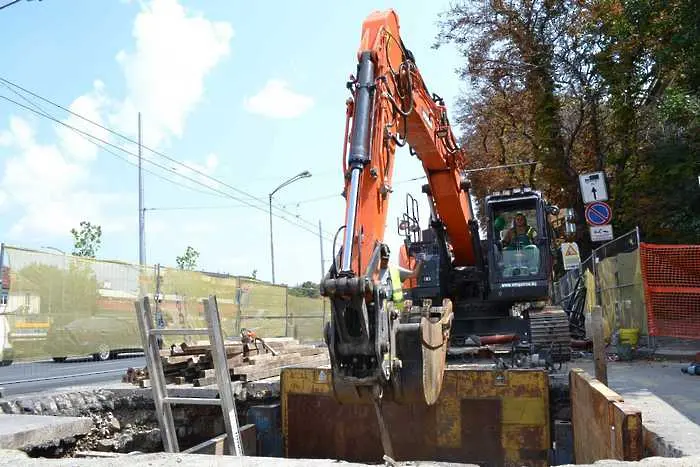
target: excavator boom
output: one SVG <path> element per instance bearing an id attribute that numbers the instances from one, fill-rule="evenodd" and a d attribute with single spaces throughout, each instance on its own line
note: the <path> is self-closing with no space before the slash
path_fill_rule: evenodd
<path id="1" fill-rule="evenodd" d="M 371 13 L 363 23 L 356 74 L 347 84 L 353 95 L 347 102 L 346 146 L 343 155 L 346 208 L 341 248 L 321 285 L 321 293 L 331 299 L 332 317 L 325 334 L 332 362 L 334 395 L 343 403 L 382 397 L 399 402 L 421 401 L 432 405 L 440 393 L 453 314 L 451 301 L 447 298 L 434 305 L 429 299 L 420 304 L 393 302 L 384 239 L 397 147 L 408 146 L 421 162 L 428 180 L 427 189 L 434 221 L 444 227 L 445 238 L 449 238 L 449 252 L 445 241 L 445 252 L 454 266 L 474 267 L 478 254 L 475 247 L 478 241 L 466 184 L 461 175 L 467 163 L 464 152 L 457 146 L 442 98 L 429 92 L 412 54 L 405 46 L 400 34 L 398 16 L 393 10 Z"/>
<path id="2" fill-rule="evenodd" d="M 362 26 L 361 45 L 358 51 L 358 76 L 349 83 L 355 98 L 348 101 L 348 114 L 352 120 L 349 155 L 343 154 L 346 179 L 346 218 L 340 272 L 358 274 L 371 257 L 377 243 L 383 241 L 390 197 L 396 147 L 408 144 L 420 160 L 425 171 L 436 211 L 442 221 L 451 240 L 455 266 L 469 266 L 475 264 L 475 254 L 470 223 L 472 216 L 468 195 L 460 173 L 467 163 L 464 152 L 457 146 L 442 99 L 429 93 L 411 52 L 405 48 L 399 32 L 398 15 L 392 10 L 371 13 Z"/>

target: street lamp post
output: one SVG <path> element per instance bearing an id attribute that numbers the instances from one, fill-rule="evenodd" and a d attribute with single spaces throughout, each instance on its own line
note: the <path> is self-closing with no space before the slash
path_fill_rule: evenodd
<path id="1" fill-rule="evenodd" d="M 276 188 L 269 194 L 269 211 L 270 233 L 271 266 L 272 274 L 272 283 L 275 284 L 274 254 L 273 235 L 272 212 L 272 198 L 275 193 L 282 188 L 300 179 L 305 178 L 311 177 L 311 172 L 305 171 L 300 173 L 289 179 L 281 184 Z"/>

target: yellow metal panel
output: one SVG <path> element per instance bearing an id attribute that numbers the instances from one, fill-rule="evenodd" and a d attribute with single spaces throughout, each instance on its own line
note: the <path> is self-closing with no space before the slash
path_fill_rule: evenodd
<path id="1" fill-rule="evenodd" d="M 460 402 L 457 393 L 457 380 L 456 375 L 446 373 L 444 379 L 442 393 L 436 405 L 437 418 L 439 422 L 436 428 L 436 440 L 438 446 L 448 448 L 459 448 L 461 441 L 461 413 Z"/>
<path id="2" fill-rule="evenodd" d="M 384 403 L 384 416 L 389 428 L 397 460 L 426 460 L 474 463 L 487 459 L 494 465 L 546 466 L 550 442 L 549 421 L 548 376 L 546 371 L 538 369 L 500 371 L 473 367 L 459 367 L 446 370 L 441 396 L 431 408 L 424 405 L 399 406 Z M 381 461 L 382 455 L 376 418 L 371 405 L 340 405 L 332 398 L 330 370 L 315 368 L 288 368 L 281 371 L 283 432 L 287 457 L 332 458 L 358 462 Z"/>
<path id="3" fill-rule="evenodd" d="M 531 425 L 543 425 L 547 423 L 547 418 L 548 414 L 545 406 L 546 400 L 541 397 L 503 397 L 502 402 L 503 406 L 502 413 L 502 424 Z"/>

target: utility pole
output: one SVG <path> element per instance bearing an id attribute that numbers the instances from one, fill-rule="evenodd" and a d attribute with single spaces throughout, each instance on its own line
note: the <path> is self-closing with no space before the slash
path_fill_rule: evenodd
<path id="1" fill-rule="evenodd" d="M 322 232 L 321 221 L 319 218 L 319 239 L 320 247 L 321 269 L 321 276 L 320 280 L 323 281 L 325 274 L 324 256 L 323 249 L 323 241 Z M 321 335 L 323 336 L 325 326 L 326 316 L 326 306 L 325 297 L 321 296 L 322 304 L 322 311 L 323 309 L 321 328 Z"/>
<path id="2" fill-rule="evenodd" d="M 324 255 L 323 248 L 323 243 L 322 230 L 321 221 L 319 218 L 319 236 L 320 248 L 321 270 L 321 281 L 325 275 Z"/>
<path id="3" fill-rule="evenodd" d="M 270 242 L 271 260 L 272 282 L 275 285 L 275 278 L 274 257 L 273 234 L 272 230 L 273 226 L 272 221 L 272 198 L 273 194 L 271 192 L 269 195 L 269 212 L 270 234 Z"/>
<path id="4" fill-rule="evenodd" d="M 141 266 L 145 266 L 146 261 L 145 256 L 145 212 L 143 204 L 144 191 L 143 186 L 142 163 L 142 143 L 141 120 L 141 114 L 139 111 L 138 116 L 138 173 L 139 195 L 139 262 Z"/>

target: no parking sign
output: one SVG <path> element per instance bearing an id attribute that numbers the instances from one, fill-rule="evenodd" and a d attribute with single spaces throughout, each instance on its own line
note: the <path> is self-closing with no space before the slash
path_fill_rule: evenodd
<path id="1" fill-rule="evenodd" d="M 588 204 L 585 210 L 585 217 L 588 224 L 592 226 L 600 226 L 609 224 L 612 216 L 612 211 L 610 207 L 607 203 L 599 201 Z"/>

